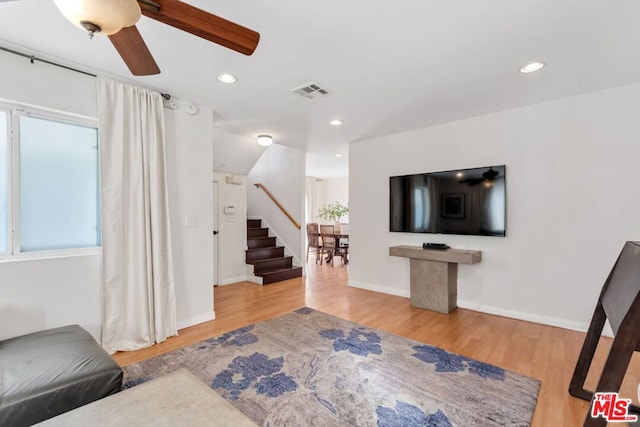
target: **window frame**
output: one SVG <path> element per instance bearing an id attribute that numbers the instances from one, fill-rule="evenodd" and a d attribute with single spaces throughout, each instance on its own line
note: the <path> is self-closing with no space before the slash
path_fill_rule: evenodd
<path id="1" fill-rule="evenodd" d="M 100 160 L 99 149 L 100 145 L 98 119 L 86 116 L 24 104 L 10 103 L 0 101 L 0 111 L 4 111 L 7 115 L 7 145 L 8 166 L 7 185 L 8 213 L 7 217 L 8 227 L 8 251 L 0 254 L 0 262 L 23 260 L 55 258 L 101 254 L 101 238 L 100 245 L 87 247 L 44 250 L 23 252 L 21 247 L 20 234 L 21 229 L 20 216 L 20 117 L 28 117 L 53 121 L 66 124 L 95 128 L 97 132 L 96 142 L 98 146 L 97 156 L 98 172 L 98 180 L 99 182 Z M 101 216 L 99 186 L 98 184 L 97 193 L 98 210 Z"/>
<path id="2" fill-rule="evenodd" d="M 7 169 L 6 180 L 7 186 L 6 190 L 7 200 L 7 220 L 6 229 L 7 241 L 5 242 L 7 245 L 7 252 L 0 252 L 0 259 L 4 259 L 12 255 L 13 249 L 12 234 L 13 224 L 13 197 L 12 150 L 12 119 L 11 110 L 0 103 L 0 110 L 6 114 L 6 125 L 7 163 L 6 165 Z"/>

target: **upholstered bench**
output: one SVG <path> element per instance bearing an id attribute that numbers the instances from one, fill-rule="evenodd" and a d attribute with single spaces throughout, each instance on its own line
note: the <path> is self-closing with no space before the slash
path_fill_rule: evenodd
<path id="1" fill-rule="evenodd" d="M 120 391 L 122 383 L 122 371 L 115 361 L 103 350 L 89 333 L 78 325 L 72 325 L 25 335 L 0 341 L 0 426 L 22 426 L 31 425 Z"/>
<path id="2" fill-rule="evenodd" d="M 87 426 L 114 427 L 141 426 L 213 426 L 258 427 L 253 421 L 228 401 L 219 395 L 207 384 L 203 382 L 185 368 L 180 369 L 127 389 L 117 394 L 73 410 L 61 415 L 44 421 L 37 427 L 83 427 Z"/>

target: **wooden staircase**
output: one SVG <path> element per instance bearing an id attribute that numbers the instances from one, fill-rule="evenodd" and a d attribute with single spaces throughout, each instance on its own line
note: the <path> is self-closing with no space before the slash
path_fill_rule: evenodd
<path id="1" fill-rule="evenodd" d="M 285 256 L 284 247 L 276 245 L 276 237 L 269 237 L 269 228 L 263 228 L 261 220 L 248 219 L 247 222 L 247 240 L 246 263 L 254 266 L 254 275 L 262 278 L 262 284 L 268 284 L 302 276 L 302 267 L 293 266 L 293 256 Z"/>

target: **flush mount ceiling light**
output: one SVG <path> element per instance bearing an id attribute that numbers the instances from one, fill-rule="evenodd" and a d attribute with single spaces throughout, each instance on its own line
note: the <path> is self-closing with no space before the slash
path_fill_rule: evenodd
<path id="1" fill-rule="evenodd" d="M 264 146 L 266 147 L 271 145 L 273 143 L 273 139 L 272 136 L 268 135 L 260 135 L 257 137 L 257 141 L 259 145 Z"/>
<path id="2" fill-rule="evenodd" d="M 520 70 L 521 73 L 530 73 L 535 72 L 539 70 L 544 67 L 545 64 L 542 62 L 532 62 L 522 67 Z"/>
<path id="3" fill-rule="evenodd" d="M 344 155 L 339 153 L 337 154 L 336 155 L 337 158 L 342 158 L 343 156 Z"/>
<path id="4" fill-rule="evenodd" d="M 220 82 L 224 83 L 229 84 L 235 83 L 237 80 L 237 78 L 233 75 L 226 73 L 224 73 L 219 75 L 218 74 L 217 78 Z"/>
<path id="5" fill-rule="evenodd" d="M 100 32 L 106 35 L 112 35 L 119 32 L 123 28 L 132 26 L 137 23 L 141 15 L 141 9 L 136 0 L 113 0 L 109 1 L 99 0 L 54 0 L 57 7 L 64 16 L 74 25 L 89 32 L 91 37 L 96 33 Z"/>
<path id="6" fill-rule="evenodd" d="M 334 119 L 330 121 L 329 124 L 333 126 L 339 126 L 343 124 L 343 121 L 339 119 Z"/>

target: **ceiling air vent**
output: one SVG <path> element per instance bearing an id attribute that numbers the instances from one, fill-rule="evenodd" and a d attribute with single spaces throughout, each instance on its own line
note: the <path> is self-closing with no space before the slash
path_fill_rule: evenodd
<path id="1" fill-rule="evenodd" d="M 312 101 L 329 95 L 329 92 L 321 87 L 315 83 L 309 83 L 294 89 L 291 91 L 297 94 L 310 101 Z"/>

